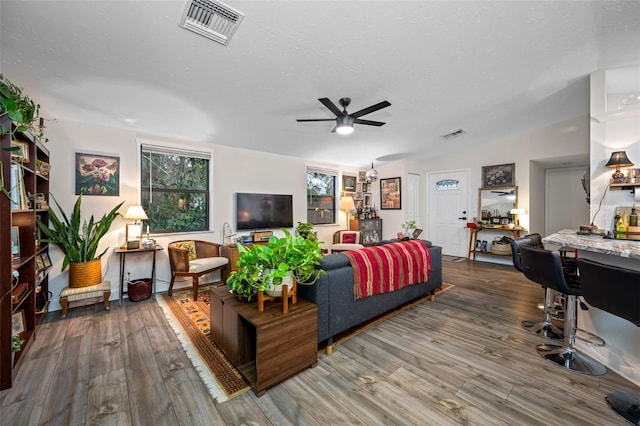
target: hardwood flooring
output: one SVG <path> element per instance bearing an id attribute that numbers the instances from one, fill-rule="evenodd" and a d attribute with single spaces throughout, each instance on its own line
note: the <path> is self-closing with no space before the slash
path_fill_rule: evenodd
<path id="1" fill-rule="evenodd" d="M 602 396 L 612 388 L 640 392 L 639 388 L 612 372 L 598 378 L 567 372 L 541 359 L 534 347 L 543 340 L 521 329 L 520 320 L 541 318 L 542 313 L 536 306 L 543 298 L 542 288 L 528 281 L 510 266 L 444 261 L 444 279 L 456 286 L 433 301 L 425 301 L 382 322 L 336 347 L 333 356 L 320 355 L 318 367 L 307 370 L 273 388 L 259 399 L 251 391 L 222 404 L 213 402 L 155 301 L 113 303 L 111 312 L 102 311 L 102 304 L 71 309 L 66 320 L 60 320 L 58 311 L 47 315 L 38 329 L 36 339 L 25 356 L 13 388 L 0 393 L 0 425 L 80 425 L 84 424 L 145 425 L 308 425 L 408 425 L 625 425 L 624 421 L 608 408 Z"/>

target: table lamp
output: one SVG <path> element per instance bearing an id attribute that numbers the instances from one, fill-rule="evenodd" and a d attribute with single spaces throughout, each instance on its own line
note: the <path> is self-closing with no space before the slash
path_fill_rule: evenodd
<path id="1" fill-rule="evenodd" d="M 134 224 L 126 224 L 125 239 L 125 243 L 124 247 L 128 249 L 137 249 L 141 247 L 142 233 L 142 220 L 147 220 L 148 218 L 142 206 L 130 206 L 124 215 L 124 219 L 134 220 Z"/>
<path id="2" fill-rule="evenodd" d="M 625 176 L 620 170 L 621 167 L 630 167 L 634 165 L 629 159 L 625 151 L 618 151 L 616 152 L 612 152 L 610 159 L 604 167 L 609 168 L 615 168 L 616 170 L 612 175 L 613 183 L 625 183 Z"/>
<path id="3" fill-rule="evenodd" d="M 351 210 L 355 210 L 355 204 L 352 196 L 341 196 L 339 202 L 339 208 L 340 210 L 344 210 L 346 211 L 347 219 L 347 227 L 350 231 L 349 212 Z"/>
<path id="4" fill-rule="evenodd" d="M 526 210 L 522 208 L 512 208 L 509 213 L 514 216 L 514 222 L 515 226 L 520 226 L 519 221 L 518 215 L 526 214 Z"/>

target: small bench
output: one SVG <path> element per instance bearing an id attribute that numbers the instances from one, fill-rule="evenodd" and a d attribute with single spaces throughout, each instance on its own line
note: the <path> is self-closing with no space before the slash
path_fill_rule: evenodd
<path id="1" fill-rule="evenodd" d="M 91 286 L 74 288 L 66 287 L 61 291 L 59 300 L 62 310 L 62 319 L 64 319 L 68 312 L 68 306 L 69 302 L 90 298 L 103 296 L 104 300 L 105 310 L 110 310 L 109 300 L 111 293 L 111 285 L 110 281 L 103 281 L 102 283 Z"/>

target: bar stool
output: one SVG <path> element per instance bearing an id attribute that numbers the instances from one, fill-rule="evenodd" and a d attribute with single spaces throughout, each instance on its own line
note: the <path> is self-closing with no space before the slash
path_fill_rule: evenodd
<path id="1" fill-rule="evenodd" d="M 544 317 L 542 322 L 537 322 L 529 320 L 525 320 L 521 322 L 521 326 L 525 329 L 542 337 L 557 340 L 562 340 L 564 336 L 562 331 L 552 323 L 551 309 L 552 299 L 552 288 L 543 286 L 544 290 Z M 532 247 L 543 248 L 542 240 L 540 234 L 535 233 L 516 239 L 512 239 L 510 243 L 512 250 L 512 258 L 514 266 L 519 272 L 524 272 L 520 251 L 521 246 L 527 245 Z"/>
<path id="2" fill-rule="evenodd" d="M 590 375 L 603 375 L 606 371 L 606 367 L 587 355 L 580 353 L 574 348 L 576 328 L 576 313 L 577 297 L 582 295 L 579 276 L 565 275 L 560 257 L 557 253 L 525 245 L 520 248 L 522 264 L 526 278 L 562 293 L 566 296 L 563 346 L 551 345 L 538 345 L 537 349 L 541 356 L 566 369 Z"/>
<path id="3" fill-rule="evenodd" d="M 581 276 L 583 297 L 590 305 L 629 321 L 640 327 L 640 271 L 636 271 L 604 264 L 586 259 L 578 259 L 578 266 Z M 619 391 L 608 392 L 605 398 L 609 406 L 621 416 L 635 425 L 640 425 L 640 395 Z"/>

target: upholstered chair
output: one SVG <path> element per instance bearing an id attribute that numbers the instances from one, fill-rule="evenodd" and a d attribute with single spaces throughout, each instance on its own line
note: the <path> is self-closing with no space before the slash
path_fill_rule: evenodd
<path id="1" fill-rule="evenodd" d="M 194 300 L 197 300 L 199 284 L 199 280 L 202 276 L 219 270 L 221 278 L 220 282 L 225 283 L 230 269 L 228 258 L 220 256 L 220 245 L 212 242 L 196 240 L 182 240 L 173 242 L 168 245 L 168 250 L 172 275 L 169 287 L 168 294 L 171 295 L 176 277 L 189 277 L 192 279 L 193 295 Z"/>
<path id="2" fill-rule="evenodd" d="M 334 233 L 333 238 L 333 243 L 331 247 L 331 253 L 337 253 L 345 251 L 354 250 L 360 249 L 364 247 L 362 243 L 362 239 L 363 237 L 362 232 L 358 231 L 344 230 L 339 230 Z"/>

